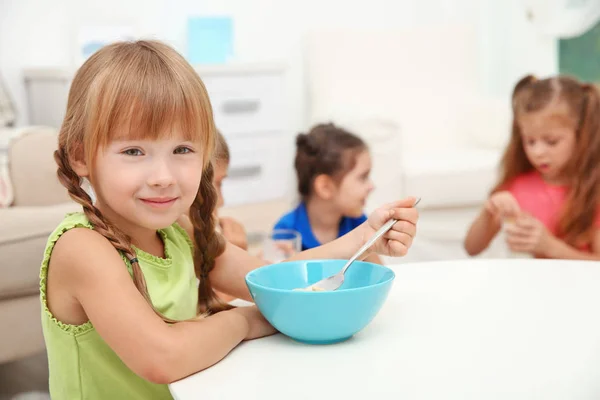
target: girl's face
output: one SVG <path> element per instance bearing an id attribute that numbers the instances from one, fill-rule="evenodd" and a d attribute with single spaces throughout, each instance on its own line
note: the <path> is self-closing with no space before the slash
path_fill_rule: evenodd
<path id="1" fill-rule="evenodd" d="M 370 178 L 371 166 L 371 158 L 369 152 L 365 150 L 357 155 L 355 165 L 343 178 L 336 189 L 332 199 L 344 216 L 357 218 L 363 214 L 367 198 L 370 193 L 374 188 L 373 183 Z"/>
<path id="2" fill-rule="evenodd" d="M 184 140 L 182 135 L 173 135 L 167 138 L 156 140 L 128 140 L 118 139 L 113 141 L 105 148 L 98 152 L 93 169 L 92 185 L 97 198 L 96 206 L 116 224 L 141 227 L 153 230 L 168 227 L 183 214 L 188 212 L 198 192 L 202 174 L 203 162 L 203 151 L 198 144 Z"/>
<path id="3" fill-rule="evenodd" d="M 526 114 L 520 117 L 518 121 L 521 131 L 524 150 L 530 163 L 539 171 L 547 182 L 561 184 L 567 176 L 564 176 L 565 169 L 571 159 L 575 145 L 575 133 L 574 124 L 567 119 L 549 111 L 542 111 Z"/>
<path id="4" fill-rule="evenodd" d="M 224 205 L 224 199 L 222 193 L 222 184 L 223 180 L 227 177 L 229 165 L 227 161 L 223 160 L 219 160 L 214 163 L 214 169 L 213 184 L 215 187 L 217 192 L 218 198 L 216 207 L 219 208 Z"/>

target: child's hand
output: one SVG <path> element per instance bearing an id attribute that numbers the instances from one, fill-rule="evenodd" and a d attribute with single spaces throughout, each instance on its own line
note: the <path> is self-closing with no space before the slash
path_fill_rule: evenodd
<path id="1" fill-rule="evenodd" d="M 247 237 L 244 227 L 240 223 L 234 219 L 229 217 L 220 217 L 219 222 L 222 231 L 222 235 L 231 243 L 245 250 L 248 248 Z"/>
<path id="2" fill-rule="evenodd" d="M 251 306 L 245 307 L 246 306 L 233 309 L 232 311 L 240 314 L 245 317 L 248 324 L 248 332 L 244 340 L 250 340 L 271 335 L 277 332 L 275 328 L 266 320 L 256 306 Z"/>
<path id="3" fill-rule="evenodd" d="M 418 218 L 418 211 L 413 206 L 416 200 L 413 196 L 409 198 L 392 203 L 377 209 L 369 216 L 367 222 L 361 226 L 364 226 L 363 239 L 363 244 L 380 228 L 391 218 L 397 219 L 399 221 L 372 246 L 371 251 L 384 255 L 398 257 L 406 255 L 416 233 L 416 225 Z"/>
<path id="4" fill-rule="evenodd" d="M 514 224 L 506 225 L 506 241 L 511 250 L 515 252 L 530 253 L 536 255 L 544 256 L 548 252 L 548 248 L 552 245 L 552 241 L 554 237 L 547 229 L 544 224 L 529 214 L 523 213 L 518 216 Z"/>
<path id="5" fill-rule="evenodd" d="M 505 218 L 509 218 L 516 217 L 520 211 L 520 207 L 517 201 L 511 193 L 507 191 L 501 191 L 495 193 L 489 197 L 485 204 L 485 210 L 499 221 L 503 220 Z"/>

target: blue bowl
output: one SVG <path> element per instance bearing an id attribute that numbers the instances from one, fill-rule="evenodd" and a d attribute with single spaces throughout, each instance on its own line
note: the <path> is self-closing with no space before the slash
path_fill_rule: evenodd
<path id="1" fill-rule="evenodd" d="M 338 290 L 327 292 L 315 292 L 293 291 L 297 288 L 303 288 L 340 271 L 346 260 L 302 260 L 268 265 L 252 271 L 246 275 L 246 282 L 255 303 L 267 320 L 280 332 L 298 341 L 313 344 L 327 344 L 346 340 L 368 325 L 380 310 L 387 297 L 395 276 L 391 269 L 377 264 L 357 261 L 347 270 L 344 283 Z"/>

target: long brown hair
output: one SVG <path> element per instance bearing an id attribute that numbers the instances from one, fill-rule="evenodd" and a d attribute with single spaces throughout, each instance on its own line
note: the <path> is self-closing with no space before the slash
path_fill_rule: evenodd
<path id="1" fill-rule="evenodd" d="M 576 141 L 573 155 L 566 168 L 565 174 L 569 177 L 569 192 L 564 206 L 559 217 L 558 233 L 567 243 L 576 246 L 590 242 L 595 214 L 600 201 L 600 169 L 598 165 L 600 158 L 600 97 L 598 91 L 593 85 L 582 83 L 571 77 L 561 76 L 539 80 L 530 75 L 521 79 L 515 86 L 512 96 L 513 118 L 511 138 L 501 162 L 501 173 L 499 181 L 492 192 L 502 189 L 520 174 L 535 170 L 525 154 L 519 122 L 519 118 L 526 114 L 540 111 L 549 106 L 563 106 L 555 111 L 558 113 L 567 111 L 566 120 L 572 121 Z"/>
<path id="2" fill-rule="evenodd" d="M 296 136 L 296 149 L 295 166 L 297 177 L 299 194 L 306 200 L 312 194 L 314 181 L 321 174 L 327 175 L 339 181 L 354 167 L 357 155 L 366 150 L 367 146 L 363 140 L 354 134 L 331 123 L 315 125 L 307 134 L 301 133 Z"/>
<path id="3" fill-rule="evenodd" d="M 84 160 L 91 167 L 99 150 L 107 146 L 117 135 L 117 129 L 122 129 L 129 139 L 157 139 L 171 134 L 176 130 L 183 133 L 188 140 L 200 143 L 204 152 L 204 168 L 198 192 L 189 213 L 194 229 L 194 240 L 195 244 L 194 261 L 195 272 L 200 281 L 198 292 L 198 314 L 209 314 L 231 308 L 216 297 L 210 283 L 209 272 L 213 269 L 215 260 L 224 250 L 224 240 L 215 231 L 213 212 L 216 202 L 216 192 L 212 184 L 213 169 L 210 160 L 215 148 L 215 130 L 211 105 L 204 85 L 194 70 L 177 52 L 167 45 L 156 41 L 117 42 L 104 47 L 90 57 L 81 67 L 75 76 L 70 89 L 66 113 L 59 135 L 58 149 L 54 155 L 58 168 L 57 174 L 60 181 L 67 188 L 72 199 L 82 205 L 84 212 L 96 231 L 108 239 L 114 247 L 130 260 L 134 284 L 147 301 L 152 305 L 144 277 L 129 237 L 107 219 L 93 203 L 90 197 L 82 188 L 82 179 L 76 174 L 71 165 L 72 160 Z M 175 322 L 162 315 L 156 311 L 165 321 Z M 90 168 L 90 181 L 94 180 L 93 172 Z"/>

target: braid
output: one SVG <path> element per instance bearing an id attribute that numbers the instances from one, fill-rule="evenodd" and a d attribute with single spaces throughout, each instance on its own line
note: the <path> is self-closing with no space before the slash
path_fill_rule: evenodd
<path id="1" fill-rule="evenodd" d="M 194 237 L 196 248 L 194 259 L 194 264 L 196 275 L 200 281 L 198 291 L 198 312 L 210 315 L 215 313 L 233 308 L 232 306 L 221 301 L 215 293 L 211 284 L 209 274 L 214 267 L 216 257 L 222 254 L 225 248 L 224 240 L 215 230 L 215 222 L 213 214 L 217 200 L 216 191 L 212 183 L 213 173 L 213 166 L 209 163 L 203 174 L 198 193 L 190 209 L 190 218 L 194 228 Z"/>
<path id="2" fill-rule="evenodd" d="M 133 274 L 133 280 L 136 287 L 158 315 L 166 322 L 177 322 L 162 316 L 152 305 L 144 276 L 139 264 L 134 250 L 131 245 L 130 238 L 105 219 L 99 209 L 94 206 L 90 197 L 81 186 L 81 179 L 70 166 L 67 155 L 63 149 L 59 149 L 54 152 L 54 159 L 58 165 L 57 176 L 62 185 L 66 187 L 71 198 L 76 202 L 82 205 L 85 214 L 95 230 L 102 235 L 119 251 L 125 254 L 130 261 Z"/>

